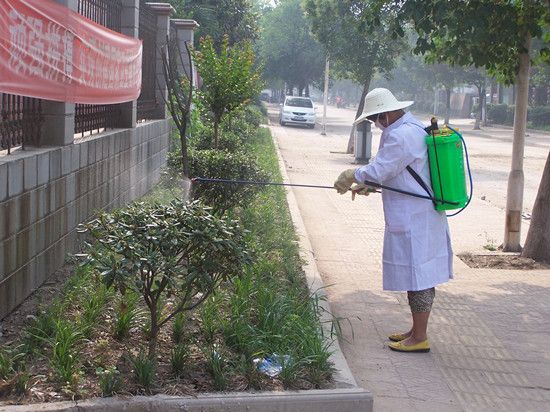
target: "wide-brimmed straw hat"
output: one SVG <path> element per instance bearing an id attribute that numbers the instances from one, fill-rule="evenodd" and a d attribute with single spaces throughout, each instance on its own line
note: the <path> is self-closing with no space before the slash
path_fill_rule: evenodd
<path id="1" fill-rule="evenodd" d="M 361 122 L 366 118 L 373 115 L 406 108 L 412 105 L 415 101 L 398 101 L 392 93 L 392 92 L 384 88 L 375 88 L 368 93 L 365 98 L 363 112 L 354 122 L 356 124 Z"/>

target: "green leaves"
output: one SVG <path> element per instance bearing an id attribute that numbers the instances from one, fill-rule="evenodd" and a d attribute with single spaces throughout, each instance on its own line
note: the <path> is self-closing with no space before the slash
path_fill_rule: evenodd
<path id="1" fill-rule="evenodd" d="M 543 36 L 543 27 L 548 27 L 550 11 L 545 1 L 540 0 L 518 1 L 498 1 L 486 0 L 451 2 L 444 0 L 406 0 L 397 7 L 393 1 L 365 1 L 361 2 L 384 7 L 395 7 L 395 20 L 404 24 L 411 22 L 419 37 L 416 42 L 415 53 L 426 55 L 433 61 L 444 62 L 453 65 L 483 67 L 502 82 L 509 84 L 514 82 L 518 66 L 519 55 L 525 52 L 525 39 L 528 34 L 535 39 Z"/>
<path id="2" fill-rule="evenodd" d="M 211 37 L 202 38 L 200 52 L 195 51 L 193 55 L 198 71 L 204 83 L 198 94 L 200 99 L 212 116 L 214 124 L 214 146 L 217 147 L 218 126 L 225 115 L 242 107 L 259 94 L 263 85 L 260 79 L 261 75 L 260 69 L 255 66 L 254 52 L 250 42 L 229 46 L 229 37 L 225 36 L 218 52 Z"/>
<path id="3" fill-rule="evenodd" d="M 398 55 L 405 50 L 405 44 L 402 38 L 395 35 L 403 31 L 401 27 L 392 25 L 388 18 L 389 13 L 376 7 L 375 2 L 351 0 L 305 0 L 303 4 L 314 35 L 326 49 L 335 68 L 343 77 L 350 78 L 362 85 L 368 85 L 376 72 L 383 74 L 390 73 L 395 66 L 395 60 Z"/>
<path id="4" fill-rule="evenodd" d="M 191 163 L 191 169 L 194 176 L 239 180 L 268 181 L 270 176 L 258 166 L 256 160 L 246 153 L 215 150 L 197 150 L 192 152 Z M 243 206 L 249 203 L 262 186 L 249 185 L 210 183 L 206 184 L 197 183 L 194 187 L 194 195 L 213 207 L 215 214 L 222 214 L 226 211 L 237 206 Z"/>
<path id="5" fill-rule="evenodd" d="M 149 339 L 149 357 L 153 359 L 159 329 L 178 313 L 192 309 L 202 303 L 222 282 L 240 274 L 241 268 L 249 259 L 244 246 L 243 233 L 237 222 L 212 216 L 207 209 L 198 202 L 186 203 L 174 199 L 169 205 L 137 203 L 109 214 L 105 213 L 82 227 L 97 241 L 90 251 L 90 262 L 100 271 L 104 284 L 113 286 L 123 294 L 128 289 L 135 291 L 142 297 L 150 312 L 151 328 Z M 170 297 L 174 304 L 166 307 L 165 302 Z"/>

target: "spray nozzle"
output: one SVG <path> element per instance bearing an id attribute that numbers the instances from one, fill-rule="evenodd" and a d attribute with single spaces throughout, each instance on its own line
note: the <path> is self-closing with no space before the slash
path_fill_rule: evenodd
<path id="1" fill-rule="evenodd" d="M 437 118 L 434 115 L 430 120 L 430 126 L 426 127 L 425 130 L 429 135 L 431 135 L 435 133 L 435 132 L 439 130 Z"/>

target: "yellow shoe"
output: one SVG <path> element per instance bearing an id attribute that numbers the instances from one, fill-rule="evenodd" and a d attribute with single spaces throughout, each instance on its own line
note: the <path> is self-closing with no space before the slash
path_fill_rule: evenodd
<path id="1" fill-rule="evenodd" d="M 390 349 L 396 351 L 400 352 L 421 353 L 425 353 L 430 351 L 429 341 L 427 339 L 414 345 L 404 345 L 403 341 L 391 343 L 388 345 Z"/>
<path id="2" fill-rule="evenodd" d="M 407 339 L 409 336 L 405 334 L 401 334 L 397 333 L 395 334 L 391 334 L 388 338 L 390 341 L 397 342 Z"/>

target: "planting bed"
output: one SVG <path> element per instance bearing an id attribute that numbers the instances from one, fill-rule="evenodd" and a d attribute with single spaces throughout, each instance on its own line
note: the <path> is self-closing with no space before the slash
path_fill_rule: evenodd
<path id="1" fill-rule="evenodd" d="M 532 259 L 522 257 L 516 254 L 505 254 L 501 253 L 485 254 L 476 254 L 464 253 L 457 256 L 471 268 L 485 268 L 502 269 L 525 270 L 550 269 L 550 266 L 540 262 L 537 262 Z"/>
<path id="2" fill-rule="evenodd" d="M 252 260 L 233 281 L 227 281 L 199 307 L 169 321 L 159 333 L 156 355 L 153 362 L 145 356 L 150 322 L 141 296 L 129 292 L 123 297 L 102 283 L 100 273 L 91 266 L 78 266 L 75 261 L 59 272 L 13 314 L 4 321 L 4 333 L 0 355 L 0 405 L 19 404 L 85 399 L 99 396 L 152 394 L 195 395 L 206 392 L 330 388 L 332 367 L 329 360 L 331 340 L 337 337 L 325 336 L 319 320 L 323 310 L 318 299 L 311 296 L 305 284 L 293 226 L 290 219 L 283 189 L 276 187 L 264 190 L 245 206 L 228 212 L 247 229 L 246 242 Z M 274 177 L 280 176 L 274 147 L 267 129 L 259 128 L 250 146 L 250 155 L 258 158 L 258 163 Z M 275 353 L 289 356 L 279 375 L 271 378 L 257 370 L 254 360 Z M 170 196 L 168 191 L 159 188 L 149 201 Z M 170 310 L 175 303 L 169 296 L 164 302 L 165 310 Z"/>

